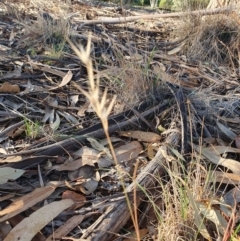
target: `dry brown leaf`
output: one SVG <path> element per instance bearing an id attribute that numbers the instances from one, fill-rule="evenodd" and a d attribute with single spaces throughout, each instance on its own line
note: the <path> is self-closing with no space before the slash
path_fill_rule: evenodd
<path id="1" fill-rule="evenodd" d="M 215 224 L 219 234 L 225 235 L 224 234 L 227 229 L 228 223 L 219 210 L 209 205 L 205 205 L 200 203 L 196 203 L 200 212 L 203 216 L 205 218 L 211 221 Z"/>
<path id="2" fill-rule="evenodd" d="M 15 35 L 17 34 L 17 30 L 15 33 L 14 29 L 12 29 L 9 37 L 10 47 L 14 41 Z"/>
<path id="3" fill-rule="evenodd" d="M 89 107 L 90 104 L 88 100 L 87 100 L 84 105 L 81 106 L 78 111 L 77 115 L 81 117 L 84 117 L 85 116 L 85 112 Z"/>
<path id="4" fill-rule="evenodd" d="M 217 125 L 220 130 L 227 136 L 232 140 L 236 137 L 236 135 L 232 130 L 231 132 L 230 128 L 227 127 L 219 122 L 217 122 Z"/>
<path id="5" fill-rule="evenodd" d="M 184 77 L 180 79 L 181 86 L 194 89 L 195 88 L 199 86 L 200 85 L 198 81 L 198 79 L 190 78 L 188 78 Z"/>
<path id="6" fill-rule="evenodd" d="M 234 210 L 234 208 L 239 202 L 240 204 L 240 191 L 238 187 L 234 187 L 234 188 L 227 192 L 224 196 L 224 200 L 226 204 L 231 206 Z"/>
<path id="7" fill-rule="evenodd" d="M 36 211 L 27 218 L 26 218 L 13 228 L 8 235 L 4 240 L 5 241 L 31 241 L 32 238 L 45 226 L 57 216 L 64 210 L 72 206 L 74 203 L 71 199 L 67 199 L 65 200 L 57 201 L 44 206 Z"/>
<path id="8" fill-rule="evenodd" d="M 74 158 L 76 158 L 83 157 L 80 159 L 82 162 L 82 166 L 86 165 L 93 166 L 96 164 L 97 164 L 99 168 L 103 168 L 108 167 L 114 164 L 114 161 L 107 156 L 105 154 L 103 157 L 98 154 L 100 153 L 96 150 L 85 146 L 79 149 L 79 150 L 72 153 L 71 152 L 71 156 Z M 74 170 L 75 170 L 78 168 L 76 167 Z"/>
<path id="9" fill-rule="evenodd" d="M 240 149 L 240 136 L 236 136 L 235 139 L 235 143 L 237 148 Z"/>
<path id="10" fill-rule="evenodd" d="M 222 172 L 218 171 L 213 171 L 211 175 L 214 182 L 216 182 L 228 184 L 239 184 L 240 180 L 240 176 L 238 174 Z"/>
<path id="11" fill-rule="evenodd" d="M 25 216 L 24 216 L 20 214 L 17 215 L 13 217 L 8 220 L 12 227 L 14 227 L 19 224 L 23 219 L 24 221 Z M 45 241 L 46 239 L 46 238 L 42 233 L 41 231 L 37 233 L 31 241 Z"/>
<path id="12" fill-rule="evenodd" d="M 176 54 L 181 51 L 181 50 L 185 44 L 185 42 L 182 42 L 180 45 L 169 51 L 168 52 L 167 54 L 170 55 Z"/>
<path id="13" fill-rule="evenodd" d="M 73 74 L 72 75 L 72 71 L 69 70 L 67 74 L 63 77 L 62 82 L 56 87 L 49 89 L 52 90 L 53 90 L 64 86 L 70 82 L 72 78 Z"/>
<path id="14" fill-rule="evenodd" d="M 4 209 L 0 211 L 0 217 L 1 215 L 0 222 L 2 222 L 26 210 L 34 205 L 39 202 L 45 199 L 52 194 L 56 187 L 54 186 L 45 186 L 47 187 L 38 188 L 33 191 L 32 192 L 21 197 L 17 199 L 7 207 Z"/>
<path id="15" fill-rule="evenodd" d="M 143 61 L 143 56 L 140 54 L 136 53 L 132 53 L 130 57 L 129 55 L 129 59 L 135 62 Z M 126 57 L 125 58 L 126 60 Z"/>
<path id="16" fill-rule="evenodd" d="M 0 197 L 0 202 L 5 201 L 3 200 L 8 200 L 14 197 L 16 195 L 13 193 L 6 195 L 2 197 Z"/>
<path id="17" fill-rule="evenodd" d="M 92 178 L 90 177 L 94 176 L 95 172 L 95 167 L 93 166 L 86 165 L 79 168 L 79 169 L 74 171 L 70 171 L 68 172 L 68 176 L 71 181 L 75 180 L 79 178 L 87 179 L 88 178 Z"/>
<path id="18" fill-rule="evenodd" d="M 155 133 L 151 132 L 135 131 L 122 131 L 117 133 L 121 136 L 129 137 L 135 139 L 139 140 L 137 141 L 150 142 L 157 142 L 161 140 L 161 136 Z"/>
<path id="19" fill-rule="evenodd" d="M 67 235 L 68 233 L 82 222 L 84 218 L 84 215 L 76 215 L 67 220 L 67 221 L 64 225 L 60 226 L 57 230 L 54 231 L 54 236 L 53 234 L 49 236 L 46 240 L 47 241 L 51 241 L 55 239 L 56 240 L 61 240 L 63 236 Z"/>
<path id="20" fill-rule="evenodd" d="M 78 155 L 82 156 L 82 165 L 85 165 L 94 166 L 96 163 L 100 169 L 101 168 L 112 166 L 111 165 L 115 162 L 106 155 L 100 156 L 99 152 L 96 150 L 92 148 L 86 147 L 87 146 L 83 147 L 82 146 L 81 150 L 78 150 L 78 152 L 76 152 Z"/>
<path id="21" fill-rule="evenodd" d="M 0 148 L 0 153 L 3 154 L 7 154 L 7 152 L 4 148 Z"/>
<path id="22" fill-rule="evenodd" d="M 166 72 L 166 67 L 163 63 L 155 61 L 154 60 L 151 64 L 152 69 L 154 74 L 158 75 L 159 70 L 163 72 Z"/>
<path id="23" fill-rule="evenodd" d="M 19 93 L 20 91 L 20 89 L 18 85 L 14 85 L 7 83 L 9 82 L 4 82 L 0 88 L 0 93 Z"/>
<path id="24" fill-rule="evenodd" d="M 213 148 L 201 148 L 197 146 L 194 145 L 194 148 L 199 152 L 206 158 L 211 162 L 217 165 L 221 165 L 227 168 L 232 171 L 232 172 L 236 174 L 240 174 L 240 163 L 232 159 L 230 159 L 222 158 L 217 151 Z M 226 147 L 225 148 L 226 150 Z"/>
<path id="25" fill-rule="evenodd" d="M 22 160 L 22 156 L 9 156 L 5 159 L 0 159 L 0 163 L 5 163 L 18 162 Z"/>
<path id="26" fill-rule="evenodd" d="M 133 142 L 127 144 L 120 147 L 115 150 L 116 157 L 119 163 L 122 162 L 128 161 L 137 157 L 138 157 L 139 154 L 143 149 L 142 145 L 137 141 L 133 141 Z"/>
<path id="27" fill-rule="evenodd" d="M 213 152 L 219 155 L 229 152 L 234 153 L 240 153 L 240 150 L 239 149 L 228 146 L 213 146 L 205 148 L 205 150 L 209 150 L 208 149 Z"/>
<path id="28" fill-rule="evenodd" d="M 0 226 L 0 240 L 2 241 L 4 237 L 5 238 L 11 230 L 12 228 L 9 222 L 2 222 Z"/>
<path id="29" fill-rule="evenodd" d="M 25 125 L 23 125 L 13 130 L 8 133 L 8 136 L 12 138 L 15 138 L 21 135 L 25 132 Z"/>
<path id="30" fill-rule="evenodd" d="M 86 197 L 80 194 L 73 191 L 68 190 L 64 192 L 63 191 L 62 198 L 63 199 L 72 199 L 74 202 L 75 203 L 73 207 L 72 205 L 72 209 L 76 209 L 84 205 L 84 201 L 86 201 Z"/>
<path id="31" fill-rule="evenodd" d="M 154 150 L 152 145 L 151 144 L 147 146 L 147 154 L 150 159 L 154 158 L 155 154 Z"/>
<path id="32" fill-rule="evenodd" d="M 94 162 L 95 164 L 98 160 L 98 156 L 99 152 L 96 150 L 92 148 L 86 147 L 86 146 L 82 148 L 82 161 L 83 165 L 84 165 L 94 166 Z"/>
<path id="33" fill-rule="evenodd" d="M 69 160 L 65 161 L 64 163 L 60 165 L 56 165 L 52 166 L 51 170 L 66 171 L 74 171 L 78 169 L 83 165 L 82 163 L 82 159 L 78 159 L 73 161 Z"/>
<path id="34" fill-rule="evenodd" d="M 77 186 L 75 186 L 75 189 L 80 191 L 86 195 L 90 195 L 92 193 L 97 189 L 98 185 L 98 181 L 94 180 L 96 179 L 91 179 L 89 180 L 88 180 L 81 184 Z"/>

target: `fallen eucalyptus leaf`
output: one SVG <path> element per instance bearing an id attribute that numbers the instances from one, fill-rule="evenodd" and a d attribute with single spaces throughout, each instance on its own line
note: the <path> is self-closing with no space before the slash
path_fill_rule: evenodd
<path id="1" fill-rule="evenodd" d="M 72 206 L 75 203 L 70 199 L 64 199 L 66 200 L 56 201 L 44 206 L 36 211 L 28 217 L 24 219 L 18 224 L 13 228 L 4 240 L 5 241 L 31 241 L 34 236 L 45 226 L 50 222 L 64 210 Z"/>
<path id="2" fill-rule="evenodd" d="M 25 173 L 25 170 L 10 168 L 12 167 L 4 167 L 0 168 L 0 184 L 6 183 L 7 181 L 12 179 L 15 180 L 21 176 Z"/>

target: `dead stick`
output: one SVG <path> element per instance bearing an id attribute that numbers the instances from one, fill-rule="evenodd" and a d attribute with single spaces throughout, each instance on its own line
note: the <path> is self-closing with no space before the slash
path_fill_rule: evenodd
<path id="1" fill-rule="evenodd" d="M 169 13 L 163 14 L 159 14 L 153 15 L 153 14 L 134 16 L 128 17 L 124 17 L 114 18 L 106 17 L 95 20 L 82 20 L 79 22 L 84 23 L 79 27 L 82 27 L 86 25 L 99 24 L 113 24 L 124 23 L 142 19 L 147 19 L 166 18 L 177 18 L 182 17 L 187 15 L 191 15 L 195 16 L 200 15 L 210 15 L 223 13 L 227 13 L 234 12 L 234 10 L 233 9 L 229 7 L 224 7 L 226 8 L 219 8 L 207 10 L 199 10 L 188 12 Z"/>

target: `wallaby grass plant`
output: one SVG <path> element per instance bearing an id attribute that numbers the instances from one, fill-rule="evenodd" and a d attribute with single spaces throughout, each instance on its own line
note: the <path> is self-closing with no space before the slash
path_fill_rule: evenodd
<path id="1" fill-rule="evenodd" d="M 105 134 L 107 138 L 113 159 L 117 168 L 118 162 L 115 153 L 108 131 L 108 117 L 112 110 L 117 96 L 114 96 L 106 108 L 107 91 L 108 91 L 106 87 L 100 99 L 100 80 L 98 77 L 96 81 L 94 79 L 92 61 L 90 57 L 91 47 L 91 34 L 88 40 L 87 46 L 85 51 L 82 46 L 76 47 L 68 38 L 68 42 L 79 58 L 85 65 L 87 69 L 88 75 L 89 87 L 88 92 L 81 88 L 82 93 L 85 95 L 92 105 L 94 110 L 100 119 L 102 123 Z M 131 218 L 136 231 L 137 240 L 140 240 L 140 237 L 137 218 L 136 210 L 137 209 L 133 209 L 128 196 L 125 190 L 124 180 L 120 177 L 123 175 L 119 174 L 120 178 L 130 213 Z M 120 170 L 117 171 L 121 172 Z"/>

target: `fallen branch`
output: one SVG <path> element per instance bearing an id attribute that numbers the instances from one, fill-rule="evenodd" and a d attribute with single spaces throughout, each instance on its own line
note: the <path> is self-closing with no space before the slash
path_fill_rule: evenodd
<path id="1" fill-rule="evenodd" d="M 188 12 L 167 13 L 153 15 L 153 14 L 134 16 L 126 17 L 112 18 L 108 17 L 100 18 L 96 20 L 80 20 L 79 23 L 83 23 L 80 27 L 80 28 L 86 25 L 99 24 L 113 24 L 124 23 L 142 19 L 147 19 L 166 18 L 179 18 L 187 15 L 191 15 L 195 16 L 200 15 L 204 16 L 205 15 L 210 15 L 223 13 L 227 13 L 234 12 L 233 8 L 228 7 L 224 7 L 226 8 L 221 8 L 206 10 L 199 10 Z"/>

